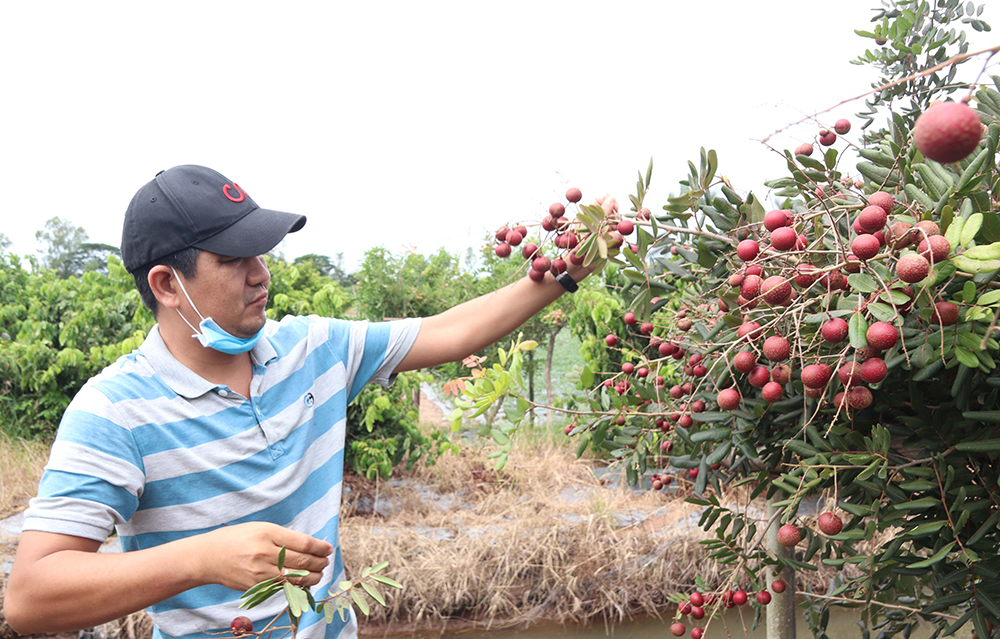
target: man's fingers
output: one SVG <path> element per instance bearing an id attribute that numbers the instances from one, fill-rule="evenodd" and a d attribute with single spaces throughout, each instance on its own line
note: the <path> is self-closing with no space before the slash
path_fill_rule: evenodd
<path id="1" fill-rule="evenodd" d="M 333 551 L 333 546 L 328 542 L 317 539 L 309 535 L 286 529 L 280 529 L 284 532 L 280 535 L 281 538 L 275 540 L 278 546 L 286 546 L 286 557 L 288 551 L 294 551 L 299 553 L 323 557 L 329 556 Z"/>
<path id="2" fill-rule="evenodd" d="M 287 570 L 307 570 L 311 572 L 321 572 L 329 563 L 329 559 L 325 556 L 319 556 L 292 551 L 286 549 L 286 553 L 284 567 Z"/>

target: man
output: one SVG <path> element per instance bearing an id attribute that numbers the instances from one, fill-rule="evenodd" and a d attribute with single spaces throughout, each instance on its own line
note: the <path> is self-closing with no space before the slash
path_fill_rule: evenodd
<path id="1" fill-rule="evenodd" d="M 270 322 L 265 315 L 269 274 L 261 255 L 305 224 L 305 216 L 260 209 L 237 184 L 207 168 L 187 164 L 160 173 L 136 193 L 125 215 L 121 257 L 158 322 L 142 345 L 89 381 L 66 410 L 37 497 L 30 502 L 6 595 L 6 620 L 19 634 L 51 633 L 95 626 L 147 607 L 159 637 L 204 637 L 227 629 L 238 612 L 238 595 L 254 584 L 276 575 L 279 549 L 286 547 L 285 568 L 310 571 L 296 582 L 313 588 L 319 599 L 344 576 L 337 537 L 347 404 L 368 380 L 388 385 L 397 373 L 458 360 L 504 337 L 592 271 L 578 266 L 558 279 L 549 272 L 540 284 L 525 279 L 430 318 L 373 323 L 296 316 Z M 354 637 L 355 618 L 326 625 L 322 616 L 305 613 L 298 628 L 301 637 Z M 285 606 L 282 596 L 249 611 L 258 630 Z M 96 553 L 114 526 L 123 543 L 123 554 Z"/>

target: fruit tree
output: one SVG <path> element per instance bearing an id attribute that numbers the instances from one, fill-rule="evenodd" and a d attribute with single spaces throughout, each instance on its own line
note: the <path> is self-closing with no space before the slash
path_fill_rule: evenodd
<path id="1" fill-rule="evenodd" d="M 803 595 L 815 633 L 823 635 L 829 605 L 863 608 L 864 635 L 909 634 L 922 617 L 945 636 L 970 622 L 981 638 L 1000 625 L 1000 388 L 998 325 L 1000 311 L 1000 177 L 996 157 L 1000 131 L 1000 80 L 956 82 L 958 64 L 988 59 L 996 50 L 973 59 L 959 23 L 988 31 L 980 7 L 942 0 L 896 2 L 876 13 L 874 30 L 857 32 L 876 45 L 857 60 L 878 67 L 883 75 L 857 120 L 824 121 L 822 112 L 809 119 L 812 139 L 783 152 L 768 141 L 761 153 L 781 153 L 788 173 L 768 182 L 768 202 L 719 175 L 717 154 L 705 150 L 661 210 L 647 200 L 653 164 L 639 178 L 630 213 L 572 190 L 541 223 L 551 241 L 573 260 L 611 260 L 624 278 L 625 330 L 608 331 L 605 343 L 621 364 L 610 370 L 583 369 L 580 385 L 589 389 L 587 410 L 577 411 L 568 431 L 582 454 L 588 447 L 618 459 L 633 485 L 649 475 L 654 489 L 691 483 L 690 501 L 704 508 L 701 524 L 715 536 L 704 544 L 712 558 L 732 567 L 726 585 L 677 594 L 678 614 L 671 633 L 701 637 L 703 623 L 722 607 L 748 605 L 760 610 Z M 518 343 L 468 388 L 454 418 L 460 420 L 517 391 Z M 822 565 L 839 569 L 825 594 L 795 588 L 795 574 Z M 519 418 L 531 405 L 520 397 L 510 425 L 494 429 L 499 465 L 505 460 Z M 802 507 L 821 495 L 832 505 L 815 516 Z M 553 267 L 526 262 L 526 275 Z M 747 499 L 734 500 L 730 488 L 743 486 Z M 766 500 L 767 516 L 749 503 Z"/>

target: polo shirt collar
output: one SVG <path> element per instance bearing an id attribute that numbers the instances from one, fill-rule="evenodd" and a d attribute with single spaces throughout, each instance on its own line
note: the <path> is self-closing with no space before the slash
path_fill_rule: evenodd
<path id="1" fill-rule="evenodd" d="M 189 399 L 193 399 L 216 389 L 218 385 L 203 378 L 178 361 L 169 351 L 158 329 L 158 325 L 154 325 L 139 349 L 157 375 L 177 394 Z M 277 353 L 265 334 L 250 352 L 254 365 L 265 365 L 277 357 Z"/>

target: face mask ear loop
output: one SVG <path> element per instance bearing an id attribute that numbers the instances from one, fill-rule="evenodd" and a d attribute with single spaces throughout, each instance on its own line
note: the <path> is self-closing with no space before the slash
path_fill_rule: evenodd
<path id="1" fill-rule="evenodd" d="M 180 278 L 172 266 L 171 269 L 186 298 L 199 316 L 203 322 L 205 319 L 195 305 L 188 294 Z M 176 309 L 179 315 L 186 324 L 194 331 L 193 338 L 199 338 L 201 331 L 191 324 L 182 314 L 179 309 Z"/>

